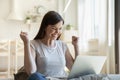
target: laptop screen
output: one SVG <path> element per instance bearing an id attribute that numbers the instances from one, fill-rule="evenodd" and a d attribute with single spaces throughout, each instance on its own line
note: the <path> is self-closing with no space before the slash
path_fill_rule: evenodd
<path id="1" fill-rule="evenodd" d="M 92 74 L 99 74 L 101 71 L 106 59 L 106 56 L 84 56 L 81 55 L 77 56 L 77 57 L 73 65 L 69 75 L 68 74 L 68 78 L 72 78 L 85 75 Z"/>

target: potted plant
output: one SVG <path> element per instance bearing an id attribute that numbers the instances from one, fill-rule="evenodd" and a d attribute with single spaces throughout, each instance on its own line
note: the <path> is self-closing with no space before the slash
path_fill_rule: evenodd
<path id="1" fill-rule="evenodd" d="M 70 30 L 74 27 L 72 25 L 68 24 L 66 26 L 66 30 Z"/>
<path id="2" fill-rule="evenodd" d="M 27 16 L 25 20 L 25 23 L 30 24 L 31 20 L 31 17 L 29 16 Z"/>

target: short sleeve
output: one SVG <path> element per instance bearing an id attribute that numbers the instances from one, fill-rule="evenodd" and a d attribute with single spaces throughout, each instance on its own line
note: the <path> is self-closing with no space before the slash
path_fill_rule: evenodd
<path id="1" fill-rule="evenodd" d="M 34 49 L 37 53 L 40 53 L 40 44 L 39 40 L 31 40 L 30 43 L 30 47 Z"/>

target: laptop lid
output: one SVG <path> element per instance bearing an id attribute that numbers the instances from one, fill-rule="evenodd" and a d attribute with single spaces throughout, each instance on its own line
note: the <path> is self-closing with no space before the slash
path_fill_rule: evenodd
<path id="1" fill-rule="evenodd" d="M 81 55 L 77 56 L 77 57 L 73 65 L 69 75 L 68 74 L 68 78 L 72 78 L 77 77 L 84 75 L 91 74 L 99 74 L 101 71 L 106 59 L 106 56 L 84 56 Z"/>

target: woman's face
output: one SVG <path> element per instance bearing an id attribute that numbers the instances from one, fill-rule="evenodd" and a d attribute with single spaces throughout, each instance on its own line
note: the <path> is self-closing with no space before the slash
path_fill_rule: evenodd
<path id="1" fill-rule="evenodd" d="M 53 25 L 48 25 L 48 26 L 45 31 L 46 31 L 46 36 L 45 37 L 49 38 L 47 39 L 55 40 L 61 35 L 62 31 L 63 21 L 58 22 L 57 24 Z"/>

